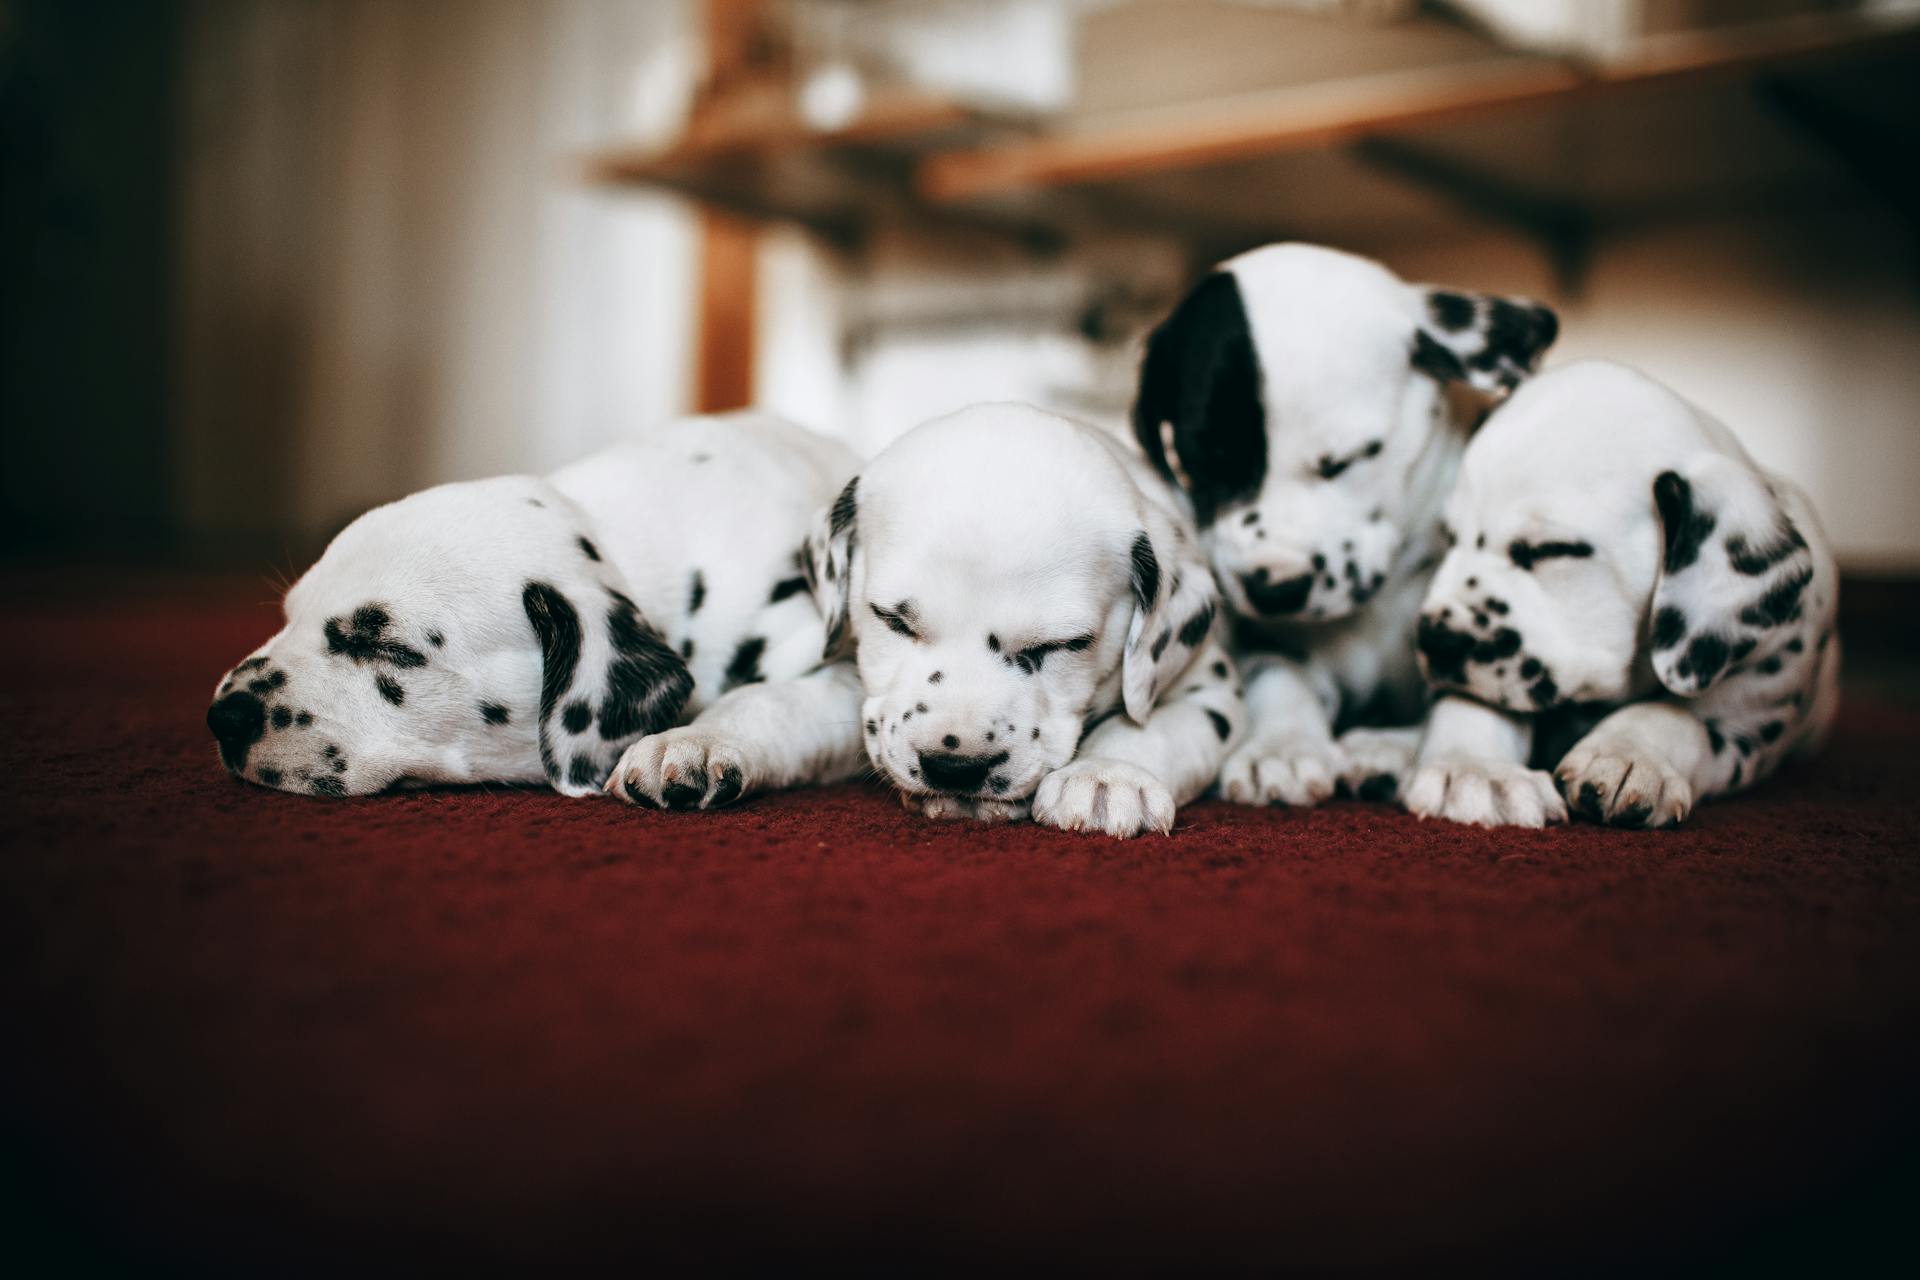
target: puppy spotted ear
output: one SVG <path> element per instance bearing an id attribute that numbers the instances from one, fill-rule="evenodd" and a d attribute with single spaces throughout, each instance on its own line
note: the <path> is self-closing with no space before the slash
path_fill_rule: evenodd
<path id="1" fill-rule="evenodd" d="M 849 614 L 852 566 L 858 543 L 858 475 L 849 480 L 835 501 L 817 517 L 802 554 L 802 566 L 811 591 L 822 614 L 825 630 L 822 660 L 833 661 L 849 656 L 853 648 Z"/>
<path id="2" fill-rule="evenodd" d="M 1651 498 L 1663 533 L 1662 562 L 1653 597 L 1649 638 L 1655 675 L 1666 688 L 1681 696 L 1697 696 L 1750 661 L 1765 662 L 1782 652 L 1807 652 L 1805 618 L 1822 613 L 1833 584 L 1816 578 L 1816 562 L 1806 540 L 1764 477 L 1742 459 L 1710 452 L 1680 471 L 1664 471 L 1653 481 Z"/>
<path id="3" fill-rule="evenodd" d="M 1122 678 L 1125 711 L 1136 723 L 1145 723 L 1163 692 L 1174 684 L 1213 629 L 1217 608 L 1217 591 L 1211 572 L 1194 543 L 1157 512 L 1133 538 L 1128 550 L 1134 607 L 1126 639 Z"/>
<path id="4" fill-rule="evenodd" d="M 619 590 L 600 582 L 574 582 L 571 594 L 544 580 L 529 580 L 522 590 L 522 605 L 541 652 L 542 676 L 539 709 L 539 746 L 543 768 L 551 785 L 563 794 L 578 796 L 598 793 L 626 747 L 639 738 L 675 725 L 695 683 L 683 660 L 641 616 L 633 601 Z"/>
<path id="5" fill-rule="evenodd" d="M 1412 366 L 1442 383 L 1463 382 L 1484 393 L 1509 391 L 1536 370 L 1541 356 L 1558 335 L 1558 319 L 1548 307 L 1532 301 L 1432 287 L 1417 288 L 1420 313 L 1411 351 Z"/>
<path id="6" fill-rule="evenodd" d="M 1258 490 L 1264 469 L 1265 442 L 1260 370 L 1238 284 L 1230 273 L 1218 272 L 1204 279 L 1148 338 L 1132 415 L 1134 432 L 1148 460 L 1168 479 L 1189 490 L 1200 526 L 1207 526 L 1221 507 Z"/>

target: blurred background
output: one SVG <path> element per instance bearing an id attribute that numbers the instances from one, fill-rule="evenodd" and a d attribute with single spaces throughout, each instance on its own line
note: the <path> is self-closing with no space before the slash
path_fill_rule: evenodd
<path id="1" fill-rule="evenodd" d="M 1143 331 L 1209 262 L 1273 238 L 1309 238 L 1378 257 L 1407 278 L 1531 294 L 1560 310 L 1564 336 L 1552 359 L 1602 354 L 1641 366 L 1726 419 L 1760 459 L 1808 485 L 1849 572 L 1862 582 L 1920 582 L 1920 0 L 129 0 L 0 0 L 0 242 L 5 244 L 0 376 L 6 556 L 15 563 L 75 559 L 297 568 L 359 510 L 432 482 L 550 467 L 686 411 L 762 403 L 870 451 L 921 419 L 979 398 L 1025 398 L 1117 425 L 1124 417 Z"/>

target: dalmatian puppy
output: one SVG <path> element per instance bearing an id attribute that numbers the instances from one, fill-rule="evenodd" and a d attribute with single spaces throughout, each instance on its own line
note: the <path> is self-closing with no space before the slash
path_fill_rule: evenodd
<path id="1" fill-rule="evenodd" d="M 366 513 L 347 527 L 285 595 L 283 627 L 220 680 L 207 720 L 227 770 L 266 787 L 331 798 L 432 784 L 545 782 L 569 797 L 598 794 L 621 764 L 620 792 L 634 802 L 682 808 L 718 804 L 754 789 L 846 773 L 858 764 L 858 735 L 817 725 L 812 708 L 853 699 L 853 672 L 820 667 L 823 626 L 795 561 L 813 513 L 857 468 L 856 458 L 833 442 L 767 416 L 746 414 L 693 419 L 616 446 L 545 477 L 513 476 L 439 486 Z M 663 768 L 654 751 L 692 730 L 736 745 L 709 778 Z"/>
<path id="2" fill-rule="evenodd" d="M 858 717 L 867 757 L 911 809 L 936 818 L 1019 819 L 1121 837 L 1171 830 L 1177 807 L 1206 790 L 1244 721 L 1234 669 L 1216 634 L 1216 589 L 1179 501 L 1120 440 L 1096 429 L 1025 405 L 989 403 L 918 426 L 877 455 L 823 517 L 810 541 L 808 562 L 827 622 L 829 655 L 854 650 L 864 695 Z"/>
<path id="3" fill-rule="evenodd" d="M 1241 803 L 1312 805 L 1344 786 L 1366 798 L 1392 798 L 1411 764 L 1428 696 L 1414 656 L 1419 603 L 1441 554 L 1439 516 L 1471 429 L 1488 401 L 1529 375 L 1558 331 L 1554 314 L 1535 303 L 1405 283 L 1377 263 L 1330 249 L 1288 242 L 1258 249 L 1222 264 L 1190 293 L 1148 339 L 1133 416 L 1138 442 L 1155 466 L 1190 495 L 1208 559 L 1234 616 L 1234 651 L 1245 674 L 1250 730 L 1222 767 L 1220 790 Z"/>
<path id="4" fill-rule="evenodd" d="M 1830 726 L 1838 698 L 1837 573 L 1816 516 L 1800 489 L 1755 465 L 1724 425 L 1639 372 L 1605 362 L 1580 362 L 1542 374 L 1497 411 L 1469 447 L 1445 517 L 1452 548 L 1435 574 L 1423 608 L 1418 641 L 1423 667 L 1442 690 L 1404 802 L 1416 814 L 1484 825 L 1538 826 L 1565 818 L 1567 805 L 1594 821 L 1624 826 L 1665 826 L 1683 821 L 1699 800 L 1754 784 L 1792 755 L 1817 748 Z"/>

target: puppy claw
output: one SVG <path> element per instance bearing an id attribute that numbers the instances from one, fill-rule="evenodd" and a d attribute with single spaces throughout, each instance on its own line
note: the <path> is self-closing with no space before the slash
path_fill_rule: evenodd
<path id="1" fill-rule="evenodd" d="M 1418 816 L 1486 827 L 1509 826 L 1537 828 L 1567 820 L 1566 807 L 1549 774 L 1503 761 L 1452 755 L 1431 761 L 1416 770 L 1405 792 L 1405 808 Z"/>
<path id="2" fill-rule="evenodd" d="M 1591 745 L 1583 742 L 1565 757 L 1555 771 L 1555 779 L 1573 810 L 1591 821 L 1622 827 L 1663 827 L 1678 824 L 1690 814 L 1694 798 L 1690 784 L 1661 759 L 1648 753 L 1602 743 Z"/>
<path id="3" fill-rule="evenodd" d="M 1172 794 L 1158 777 L 1137 765 L 1115 760 L 1085 759 L 1072 762 L 1043 779 L 1032 802 L 1034 820 L 1065 830 L 1099 832 L 1122 839 L 1151 832 L 1170 834 L 1177 809 Z"/>
<path id="4" fill-rule="evenodd" d="M 1306 806 L 1316 805 L 1331 797 L 1347 765 L 1338 747 L 1332 743 L 1291 738 L 1257 738 L 1234 751 L 1223 765 L 1220 777 L 1220 793 L 1229 800 L 1240 804 Z"/>
<path id="5" fill-rule="evenodd" d="M 644 738 L 631 745 L 616 765 L 605 790 L 640 807 L 675 810 L 701 810 L 727 805 L 754 787 L 755 775 L 741 746 L 726 737 L 694 726 L 676 728 Z"/>

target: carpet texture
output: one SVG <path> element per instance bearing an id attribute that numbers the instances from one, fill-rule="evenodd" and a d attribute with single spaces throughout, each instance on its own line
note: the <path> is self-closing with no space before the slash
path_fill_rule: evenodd
<path id="1" fill-rule="evenodd" d="M 215 676 L 270 629 L 274 612 L 226 584 L 144 578 L 106 605 L 19 588 L 0 645 L 5 722 L 0 878 L 9 1036 L 4 1125 L 10 1212 L 47 1258 L 296 1269 L 428 1251 L 445 1260 L 716 1259 L 778 1252 L 960 1261 L 1036 1256 L 1122 1266 L 1187 1261 L 1296 1267 L 1589 1264 L 1647 1252 L 1725 1261 L 1818 1256 L 1910 1203 L 1920 1051 L 1920 875 L 1912 832 L 1920 714 L 1849 704 L 1829 755 L 1670 834 L 1571 829 L 1486 834 L 1346 801 L 1305 812 L 1193 805 L 1170 838 L 1120 843 L 1041 830 L 926 823 L 860 786 L 767 797 L 712 816 L 679 816 L 498 788 L 330 803 L 252 789 L 221 774 L 200 719 Z"/>

